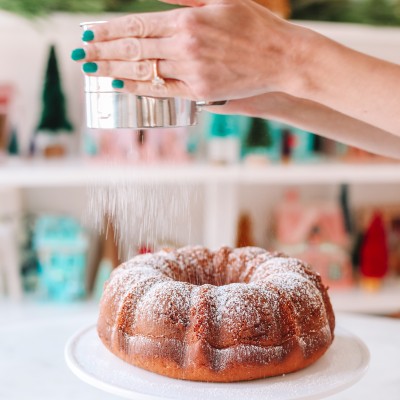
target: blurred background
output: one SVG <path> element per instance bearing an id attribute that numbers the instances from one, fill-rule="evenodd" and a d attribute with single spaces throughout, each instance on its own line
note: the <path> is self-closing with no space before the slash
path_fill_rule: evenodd
<path id="1" fill-rule="evenodd" d="M 200 113 L 197 125 L 189 128 L 142 130 L 93 130 L 86 128 L 83 79 L 79 66 L 70 59 L 71 50 L 81 46 L 80 21 L 108 20 L 124 13 L 167 9 L 172 6 L 149 0 L 0 0 L 0 322 L 17 321 L 3 347 L 4 360 L 17 354 L 11 340 L 19 335 L 22 321 L 29 321 L 30 331 L 45 344 L 44 331 L 53 335 L 51 359 L 56 371 L 63 363 L 60 350 L 73 329 L 95 319 L 96 307 L 103 285 L 113 268 L 131 256 L 164 248 L 198 244 L 215 248 L 219 246 L 256 246 L 282 251 L 310 262 L 329 287 L 335 311 L 398 317 L 400 310 L 400 164 L 286 125 L 254 118 Z M 400 0 L 259 0 L 278 14 L 317 31 L 352 48 L 400 64 Z M 14 389 L 4 399 L 47 398 L 34 382 L 35 357 L 31 356 L 24 378 L 38 397 L 11 396 L 19 384 L 19 374 L 15 374 Z M 75 395 L 75 386 L 65 386 L 65 397 Z M 19 363 L 27 363 L 27 356 L 20 356 Z"/>

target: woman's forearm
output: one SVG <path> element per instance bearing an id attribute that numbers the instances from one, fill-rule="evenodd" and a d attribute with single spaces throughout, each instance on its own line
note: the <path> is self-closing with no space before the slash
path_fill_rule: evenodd
<path id="1" fill-rule="evenodd" d="M 281 120 L 305 130 L 312 132 L 330 139 L 334 140 L 380 155 L 397 159 L 400 159 L 400 137 L 379 128 L 356 119 L 320 104 L 306 100 L 300 99 L 296 101 L 287 117 L 282 117 Z"/>
<path id="2" fill-rule="evenodd" d="M 377 154 L 396 159 L 400 159 L 400 137 L 332 109 L 323 105 L 309 100 L 297 98 L 283 93 L 272 93 L 247 99 L 232 101 L 222 108 L 214 107 L 210 108 L 211 112 L 235 113 L 275 120 L 281 122 L 298 127 L 307 131 Z"/>
<path id="3" fill-rule="evenodd" d="M 310 40 L 309 46 L 308 59 L 303 59 L 303 64 L 300 68 L 302 78 L 301 83 L 290 93 L 298 97 L 305 98 L 316 102 L 394 134 L 400 136 L 400 96 L 398 92 L 400 88 L 400 66 L 350 49 L 322 36 L 310 34 L 305 40 Z"/>

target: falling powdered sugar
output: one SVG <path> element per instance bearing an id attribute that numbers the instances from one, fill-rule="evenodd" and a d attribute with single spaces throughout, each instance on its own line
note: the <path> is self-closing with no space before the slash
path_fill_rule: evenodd
<path id="1" fill-rule="evenodd" d="M 89 200 L 85 216 L 88 226 L 96 231 L 101 232 L 108 236 L 112 228 L 115 235 L 115 241 L 118 246 L 120 259 L 126 260 L 137 254 L 138 248 L 155 249 L 165 246 L 176 246 L 180 243 L 190 242 L 192 229 L 191 203 L 197 201 L 197 187 L 189 184 L 160 184 L 156 182 L 129 182 L 129 176 L 127 171 L 126 182 L 122 177 L 119 183 L 112 184 L 98 183 L 89 188 L 88 193 Z"/>

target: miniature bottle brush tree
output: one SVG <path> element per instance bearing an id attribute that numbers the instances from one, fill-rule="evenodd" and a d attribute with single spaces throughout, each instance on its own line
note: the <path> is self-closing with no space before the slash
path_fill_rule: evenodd
<path id="1" fill-rule="evenodd" d="M 53 44 L 50 49 L 42 95 L 42 111 L 39 124 L 36 131 L 35 144 L 35 152 L 39 152 L 48 157 L 65 155 L 67 143 L 65 138 L 65 134 L 72 134 L 72 125 L 68 119 L 66 112 L 66 107 L 56 55 L 55 47 Z"/>

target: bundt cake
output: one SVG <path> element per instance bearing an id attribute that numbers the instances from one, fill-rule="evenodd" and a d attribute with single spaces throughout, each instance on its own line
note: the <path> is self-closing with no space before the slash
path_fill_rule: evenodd
<path id="1" fill-rule="evenodd" d="M 260 248 L 252 247 L 234 249 L 223 247 L 214 252 L 202 247 L 186 247 L 181 249 L 137 256 L 115 269 L 105 286 L 100 305 L 98 333 L 102 341 L 111 352 L 127 362 L 150 371 L 174 378 L 201 381 L 228 382 L 261 378 L 293 372 L 311 364 L 323 355 L 333 341 L 335 320 L 328 294 L 319 275 L 301 261 L 278 253 L 270 253 Z"/>

